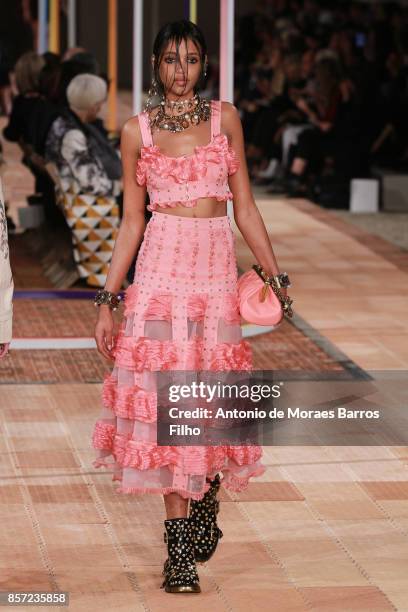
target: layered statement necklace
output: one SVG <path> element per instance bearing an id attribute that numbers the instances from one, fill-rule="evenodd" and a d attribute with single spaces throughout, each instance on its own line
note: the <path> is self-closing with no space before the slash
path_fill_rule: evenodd
<path id="1" fill-rule="evenodd" d="M 211 105 L 209 101 L 201 99 L 200 95 L 197 92 L 193 97 L 183 100 L 169 100 L 163 97 L 160 103 L 158 111 L 153 118 L 150 118 L 150 125 L 151 129 L 166 130 L 172 132 L 180 132 L 188 128 L 193 125 L 197 125 L 202 121 L 206 121 L 210 118 L 211 112 Z M 166 107 L 171 109 L 171 114 L 166 113 Z"/>

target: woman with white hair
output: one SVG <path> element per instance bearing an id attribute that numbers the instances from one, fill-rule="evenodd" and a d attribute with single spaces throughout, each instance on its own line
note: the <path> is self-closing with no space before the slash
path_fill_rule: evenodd
<path id="1" fill-rule="evenodd" d="M 7 356 L 12 334 L 12 300 L 14 285 L 10 265 L 8 244 L 7 225 L 1 181 L 0 178 L 0 359 Z"/>
<path id="2" fill-rule="evenodd" d="M 57 164 L 64 191 L 71 189 L 73 181 L 77 183 L 81 190 L 99 195 L 113 195 L 115 191 L 115 180 L 120 179 L 120 160 L 113 148 L 102 138 L 98 138 L 101 131 L 91 127 L 90 123 L 95 122 L 107 96 L 107 84 L 101 77 L 89 74 L 80 74 L 73 78 L 67 89 L 67 96 L 69 107 L 53 123 L 47 136 L 46 145 L 46 159 Z M 103 148 L 102 141 L 109 152 L 112 168 L 106 163 L 105 152 L 98 151 L 98 145 Z M 97 139 L 97 144 L 91 140 Z"/>
<path id="3" fill-rule="evenodd" d="M 119 156 L 106 137 L 102 130 L 94 125 L 107 95 L 107 84 L 102 78 L 91 74 L 80 74 L 73 78 L 67 89 L 68 108 L 52 124 L 46 139 L 46 161 L 55 163 L 59 176 L 61 189 L 57 189 L 58 199 L 62 204 L 67 221 L 72 231 L 74 255 L 79 275 L 90 286 L 104 286 L 111 256 L 119 225 L 119 208 L 116 198 L 120 192 L 121 164 Z"/>

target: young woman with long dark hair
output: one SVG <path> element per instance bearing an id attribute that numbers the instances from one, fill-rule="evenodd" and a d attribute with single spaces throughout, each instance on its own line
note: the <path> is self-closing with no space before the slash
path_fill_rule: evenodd
<path id="1" fill-rule="evenodd" d="M 265 472 L 261 446 L 162 446 L 157 444 L 157 371 L 224 372 L 252 369 L 251 345 L 242 338 L 238 303 L 237 274 L 233 232 L 227 212 L 227 201 L 233 198 L 235 221 L 251 250 L 268 275 L 278 275 L 278 268 L 266 229 L 251 192 L 245 157 L 241 122 L 236 108 L 228 102 L 201 99 L 199 93 L 206 74 L 207 50 L 203 34 L 194 23 L 184 20 L 165 25 L 156 36 L 152 55 L 153 79 L 151 92 L 161 95 L 160 104 L 153 106 L 150 95 L 144 112 L 130 119 L 123 127 L 121 145 L 124 179 L 124 213 L 104 291 L 98 292 L 96 300 L 100 307 L 95 334 L 99 352 L 115 364 L 104 381 L 103 392 L 104 409 L 94 428 L 93 445 L 98 451 L 95 467 L 111 465 L 105 461 L 110 454 L 114 457 L 114 478 L 121 481 L 119 492 L 130 494 L 158 493 L 163 495 L 167 517 L 164 523 L 169 555 L 163 570 L 165 591 L 170 592 L 200 592 L 196 563 L 209 560 L 222 534 L 215 520 L 220 506 L 216 496 L 221 483 L 233 492 L 246 489 L 250 478 Z M 118 306 L 117 294 L 137 249 L 143 239 L 136 263 L 134 281 L 126 291 L 124 317 L 118 334 L 114 336 L 111 308 Z M 152 217 L 145 228 L 145 204 L 146 188 L 149 194 Z"/>

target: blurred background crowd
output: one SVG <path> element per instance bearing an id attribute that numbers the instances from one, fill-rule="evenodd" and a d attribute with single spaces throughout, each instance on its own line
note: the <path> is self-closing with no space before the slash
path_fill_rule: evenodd
<path id="1" fill-rule="evenodd" d="M 352 2 L 337 0 L 258 0 L 250 11 L 237 12 L 235 31 L 235 103 L 240 113 L 244 131 L 249 172 L 255 184 L 265 185 L 268 192 L 308 198 L 327 207 L 347 207 L 350 178 L 369 177 L 380 167 L 403 173 L 408 173 L 407 79 L 408 75 L 408 5 L 396 2 Z M 109 134 L 98 116 L 107 95 L 109 83 L 91 49 L 73 48 L 59 54 L 48 52 L 40 55 L 35 52 L 37 2 L 26 0 L 21 3 L 21 45 L 11 38 L 3 18 L 0 30 L 0 111 L 7 119 L 2 135 L 4 139 L 18 143 L 22 152 L 22 161 L 35 176 L 35 192 L 28 199 L 29 204 L 42 202 L 49 225 L 67 225 L 72 233 L 74 257 L 82 280 L 90 286 L 102 286 L 121 214 L 121 174 L 117 134 Z M 215 51 L 210 55 L 206 89 L 201 94 L 209 98 L 218 96 L 218 56 Z M 15 228 L 13 221 L 8 216 L 9 232 Z"/>
<path id="2" fill-rule="evenodd" d="M 271 191 L 307 196 L 318 201 L 327 194 L 328 202 L 340 207 L 343 192 L 352 177 L 369 177 L 374 167 L 385 167 L 406 173 L 408 169 L 408 87 L 408 6 L 397 3 L 320 1 L 316 0 L 277 0 L 273 2 L 258 2 L 255 11 L 241 18 L 238 25 L 236 60 L 236 104 L 241 111 L 251 176 L 259 182 L 272 182 Z"/>

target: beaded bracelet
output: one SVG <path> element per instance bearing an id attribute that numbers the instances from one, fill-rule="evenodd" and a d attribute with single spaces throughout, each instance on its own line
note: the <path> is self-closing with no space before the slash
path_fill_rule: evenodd
<path id="1" fill-rule="evenodd" d="M 111 310 L 115 311 L 118 307 L 121 300 L 121 296 L 111 292 L 104 289 L 101 289 L 97 291 L 94 299 L 94 303 L 95 307 L 102 305 L 108 305 Z"/>

